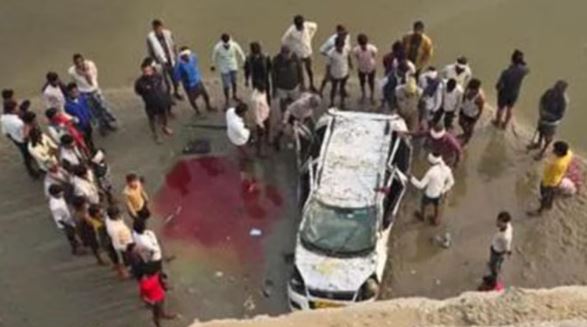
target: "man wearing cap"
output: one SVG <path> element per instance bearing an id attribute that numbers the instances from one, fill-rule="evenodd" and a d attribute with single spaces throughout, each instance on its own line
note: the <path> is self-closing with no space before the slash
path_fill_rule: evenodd
<path id="1" fill-rule="evenodd" d="M 447 80 L 450 79 L 455 79 L 460 87 L 465 88 L 467 87 L 468 83 L 472 77 L 472 71 L 468 64 L 467 58 L 463 56 L 460 56 L 455 63 L 445 66 L 442 72 L 443 78 Z"/>
<path id="2" fill-rule="evenodd" d="M 431 153 L 438 153 L 449 167 L 456 168 L 462 156 L 462 148 L 455 136 L 447 132 L 444 126 L 440 122 L 432 127 L 428 133 L 425 144 Z"/>
<path id="3" fill-rule="evenodd" d="M 212 111 L 216 110 L 211 105 L 208 93 L 202 81 L 202 76 L 199 68 L 197 56 L 191 52 L 189 48 L 184 46 L 180 50 L 179 58 L 174 70 L 174 78 L 182 83 L 190 104 L 199 116 L 200 112 L 196 102 L 200 95 L 204 98 L 205 104 L 208 111 Z"/>
<path id="4" fill-rule="evenodd" d="M 420 180 L 413 176 L 411 176 L 411 182 L 416 188 L 425 190 L 421 202 L 421 208 L 419 212 L 416 212 L 416 215 L 419 219 L 424 220 L 426 216 L 426 210 L 428 206 L 432 205 L 434 209 L 434 213 L 431 219 L 431 223 L 435 225 L 439 225 L 440 219 L 442 201 L 446 194 L 454 186 L 454 180 L 451 169 L 444 162 L 439 153 L 432 153 L 428 155 L 428 161 L 431 166 L 422 179 Z"/>

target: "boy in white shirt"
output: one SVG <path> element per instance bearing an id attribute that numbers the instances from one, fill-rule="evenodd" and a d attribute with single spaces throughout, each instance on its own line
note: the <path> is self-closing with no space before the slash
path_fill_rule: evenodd
<path id="1" fill-rule="evenodd" d="M 504 211 L 498 214 L 496 223 L 498 230 L 492 240 L 490 251 L 490 258 L 488 265 L 491 276 L 497 277 L 501 271 L 501 267 L 506 255 L 510 257 L 512 250 L 513 228 L 511 224 L 511 216 L 508 212 Z"/>
<path id="2" fill-rule="evenodd" d="M 338 37 L 335 42 L 335 48 L 328 53 L 328 66 L 327 64 L 328 75 L 331 77 L 332 85 L 330 96 L 330 104 L 333 108 L 335 99 L 337 92 L 339 95 L 341 100 L 340 105 L 343 109 L 345 105 L 344 101 L 347 95 L 346 88 L 346 84 L 349 76 L 349 72 L 352 67 L 352 63 L 349 49 L 345 45 L 345 39 Z"/>
<path id="3" fill-rule="evenodd" d="M 239 58 L 241 63 L 245 63 L 246 57 L 240 45 L 236 42 L 232 40 L 229 34 L 225 33 L 221 35 L 221 41 L 216 44 L 213 50 L 212 61 L 214 65 L 211 68 L 212 72 L 217 68 L 220 72 L 227 109 L 229 105 L 229 93 L 231 86 L 233 93 L 233 100 L 238 101 L 237 92 L 237 75 L 239 68 Z"/>
<path id="4" fill-rule="evenodd" d="M 411 181 L 414 186 L 419 189 L 424 189 L 424 192 L 421 203 L 421 208 L 420 212 L 416 212 L 416 216 L 423 220 L 426 216 L 426 210 L 429 205 L 432 205 L 434 209 L 434 214 L 432 217 L 431 222 L 435 225 L 439 225 L 440 219 L 442 201 L 446 194 L 454 186 L 454 180 L 451 169 L 444 162 L 440 154 L 436 153 L 432 153 L 428 155 L 428 160 L 431 166 L 423 178 L 419 180 L 413 176 L 411 177 Z"/>
<path id="5" fill-rule="evenodd" d="M 293 20 L 293 25 L 290 26 L 284 34 L 282 38 L 282 45 L 285 45 L 294 52 L 297 56 L 304 64 L 309 81 L 310 89 L 315 92 L 315 88 L 312 67 L 312 41 L 318 29 L 318 25 L 314 22 L 305 21 L 304 17 L 300 15 L 296 15 Z"/>

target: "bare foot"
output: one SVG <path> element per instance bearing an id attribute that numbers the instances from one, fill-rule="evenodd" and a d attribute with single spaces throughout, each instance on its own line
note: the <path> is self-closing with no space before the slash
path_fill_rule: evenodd
<path id="1" fill-rule="evenodd" d="M 165 135 L 169 136 L 173 135 L 173 130 L 167 127 L 163 127 L 162 130 Z"/>

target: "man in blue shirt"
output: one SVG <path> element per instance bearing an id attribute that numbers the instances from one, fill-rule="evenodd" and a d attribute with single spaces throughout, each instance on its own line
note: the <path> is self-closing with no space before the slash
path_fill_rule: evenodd
<path id="1" fill-rule="evenodd" d="M 67 85 L 67 97 L 65 105 L 65 112 L 75 119 L 77 128 L 83 133 L 85 143 L 86 143 L 92 153 L 96 150 L 93 141 L 93 133 L 92 122 L 93 118 L 88 100 L 86 96 L 80 93 L 79 89 L 75 83 L 71 83 Z"/>
<path id="2" fill-rule="evenodd" d="M 184 46 L 180 48 L 179 58 L 177 61 L 175 68 L 175 79 L 181 82 L 188 97 L 189 102 L 199 116 L 200 112 L 196 102 L 200 95 L 203 96 L 208 111 L 215 111 L 215 108 L 212 107 L 210 103 L 210 99 L 207 91 L 202 81 L 202 76 L 199 68 L 197 56 L 193 54 L 189 48 Z"/>

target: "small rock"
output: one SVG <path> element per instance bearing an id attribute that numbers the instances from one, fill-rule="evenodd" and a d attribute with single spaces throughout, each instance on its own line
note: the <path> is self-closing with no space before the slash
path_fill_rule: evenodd
<path id="1" fill-rule="evenodd" d="M 260 229 L 256 228 L 252 228 L 249 233 L 250 236 L 254 237 L 258 237 L 262 235 L 262 231 Z"/>
<path id="2" fill-rule="evenodd" d="M 435 283 L 437 286 L 441 284 L 441 281 L 439 279 L 435 279 Z"/>
<path id="3" fill-rule="evenodd" d="M 219 278 L 223 277 L 223 272 L 221 271 L 217 271 L 215 274 L 216 277 Z"/>
<path id="4" fill-rule="evenodd" d="M 411 270 L 410 273 L 411 275 L 415 275 L 417 273 L 416 270 Z"/>

